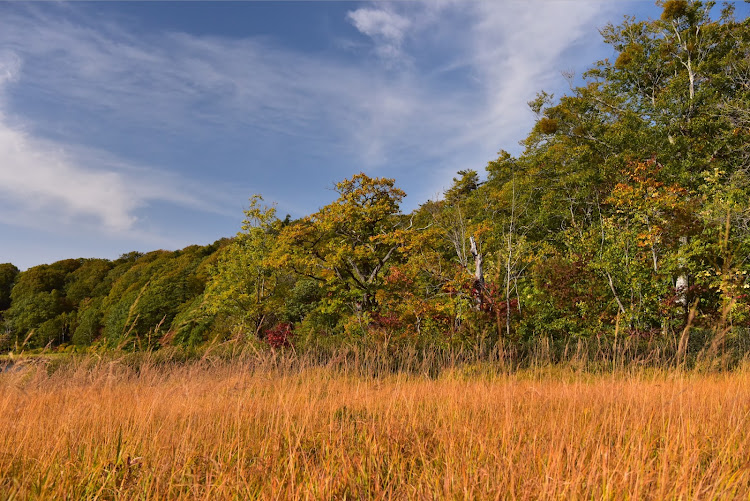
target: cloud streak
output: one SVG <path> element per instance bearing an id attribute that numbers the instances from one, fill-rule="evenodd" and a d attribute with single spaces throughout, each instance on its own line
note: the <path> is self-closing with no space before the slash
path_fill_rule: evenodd
<path id="1" fill-rule="evenodd" d="M 3 124 L 0 117 L 0 162 L 4 166 L 0 171 L 0 192 L 4 195 L 2 205 L 10 204 L 14 207 L 22 207 L 27 214 L 58 224 L 76 217 L 93 218 L 109 231 L 126 231 L 133 227 L 136 218 L 131 214 L 143 201 L 128 188 L 122 175 L 114 172 L 98 171 L 84 168 L 59 150 L 45 147 L 35 143 L 32 138 Z"/>
<path id="2" fill-rule="evenodd" d="M 68 145 L 36 137 L 17 122 L 9 119 L 0 105 L 0 222 L 49 230 L 80 226 L 110 234 L 125 234 L 138 239 L 155 240 L 137 227 L 136 211 L 155 201 L 161 201 L 212 212 L 221 212 L 219 206 L 196 195 L 200 190 L 192 188 L 177 175 L 132 165 L 106 153 L 74 145 Z M 22 58 L 13 52 L 6 50 L 0 53 L 0 96 L 5 96 L 10 85 L 21 81 Z"/>

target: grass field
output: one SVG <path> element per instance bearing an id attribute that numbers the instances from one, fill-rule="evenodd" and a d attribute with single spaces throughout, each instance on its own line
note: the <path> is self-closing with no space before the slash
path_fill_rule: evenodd
<path id="1" fill-rule="evenodd" d="M 750 498 L 750 371 L 714 374 L 647 371 L 595 375 L 551 367 L 500 375 L 483 366 L 443 371 L 436 379 L 420 375 L 360 376 L 325 367 L 258 367 L 246 362 L 200 362 L 166 365 L 142 364 L 136 369 L 120 362 L 83 360 L 52 371 L 42 363 L 13 368 L 0 375 L 0 499 L 159 499 L 188 498 L 211 499 L 433 499 L 592 498 L 597 499 Z"/>

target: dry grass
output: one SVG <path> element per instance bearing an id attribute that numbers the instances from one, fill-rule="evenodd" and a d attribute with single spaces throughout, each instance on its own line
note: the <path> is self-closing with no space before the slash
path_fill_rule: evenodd
<path id="1" fill-rule="evenodd" d="M 438 379 L 401 375 L 378 378 L 358 377 L 323 367 L 290 370 L 254 369 L 246 363 L 197 363 L 160 367 L 146 364 L 136 371 L 117 362 L 81 363 L 49 373 L 44 367 L 30 367 L 0 374 L 0 497 L 59 499 L 104 498 L 147 499 L 193 498 L 212 499 L 368 499 L 372 498 L 427 499 L 592 498 L 596 499 L 749 498 L 750 490 L 750 372 L 704 375 L 663 372 L 607 375 L 578 374 L 564 369 L 541 369 L 509 375 L 493 375 L 484 370 L 444 372 Z"/>

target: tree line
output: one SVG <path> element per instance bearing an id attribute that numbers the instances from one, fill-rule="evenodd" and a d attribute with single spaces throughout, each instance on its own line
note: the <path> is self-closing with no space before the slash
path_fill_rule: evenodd
<path id="1" fill-rule="evenodd" d="M 399 209 L 405 193 L 390 179 L 357 174 L 336 184 L 336 200 L 299 220 L 279 219 L 275 207 L 256 195 L 250 201 L 241 231 L 233 238 L 172 252 L 129 253 L 115 260 L 71 259 L 20 271 L 11 264 L 0 265 L 1 350 L 67 345 L 139 349 L 175 344 L 195 346 L 233 338 L 254 340 L 274 347 L 358 343 L 395 346 L 442 347 L 503 343 L 520 345 L 543 338 L 559 344 L 595 338 L 606 344 L 620 337 L 646 344 L 668 339 L 689 343 L 688 332 L 711 332 L 715 341 L 747 337 L 750 324 L 750 262 L 750 21 L 736 19 L 732 4 L 681 0 L 667 0 L 659 20 L 629 18 L 600 30 L 615 56 L 595 63 L 561 98 L 542 92 L 529 105 L 537 117 L 518 157 L 503 151 L 487 164 L 484 177 L 474 170 L 459 171 L 441 200 L 426 202 L 408 214 Z"/>

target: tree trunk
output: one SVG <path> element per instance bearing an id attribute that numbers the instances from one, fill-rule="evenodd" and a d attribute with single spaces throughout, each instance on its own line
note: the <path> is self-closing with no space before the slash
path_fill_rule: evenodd
<path id="1" fill-rule="evenodd" d="M 477 292 L 477 305 L 480 309 L 483 304 L 483 300 L 485 285 L 483 266 L 483 255 L 479 252 L 477 244 L 474 236 L 470 236 L 470 245 L 471 243 L 470 251 L 474 259 L 475 269 L 475 285 Z"/>
<path id="2" fill-rule="evenodd" d="M 675 287 L 677 295 L 676 303 L 681 305 L 685 309 L 685 313 L 687 313 L 688 304 L 687 295 L 687 291 L 689 283 L 687 274 L 683 271 L 677 278 L 675 283 Z M 683 236 L 679 239 L 681 248 L 687 245 L 687 236 Z M 681 268 L 685 268 L 685 263 L 683 258 L 681 258 L 679 263 Z"/>
<path id="3" fill-rule="evenodd" d="M 478 250 L 477 246 L 476 241 L 473 236 L 470 236 L 470 242 L 471 246 L 470 251 L 474 258 L 475 268 L 475 279 L 478 284 L 484 287 L 485 282 L 484 278 L 483 265 L 483 256 Z"/>

